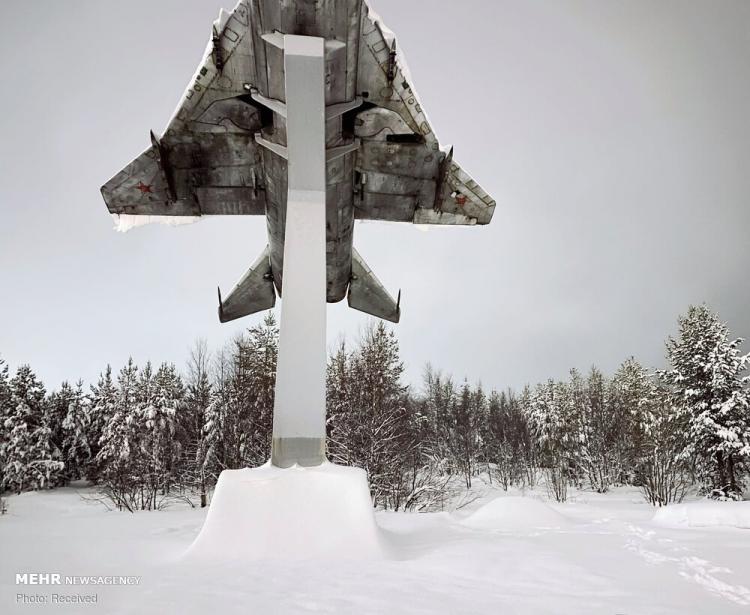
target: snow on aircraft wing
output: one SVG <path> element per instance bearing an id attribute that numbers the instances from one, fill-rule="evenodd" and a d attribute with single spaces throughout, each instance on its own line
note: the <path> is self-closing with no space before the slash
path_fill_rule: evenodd
<path id="1" fill-rule="evenodd" d="M 407 65 L 396 44 L 395 36 L 365 2 L 362 19 L 360 53 L 358 72 L 358 90 L 367 101 L 355 120 L 355 136 L 360 139 L 356 168 L 357 174 L 354 204 L 356 218 L 412 222 L 419 224 L 488 224 L 494 212 L 496 202 L 452 159 L 452 152 L 442 150 L 425 111 L 413 86 Z"/>
<path id="2" fill-rule="evenodd" d="M 232 214 L 264 214 L 266 201 L 262 183 L 261 156 L 253 134 L 261 128 L 260 108 L 248 103 L 250 96 L 247 85 L 253 82 L 256 71 L 248 1 L 242 0 L 231 13 L 222 12 L 213 27 L 212 36 L 203 59 L 168 125 L 162 139 L 157 139 L 152 133 L 152 146 L 102 187 L 102 193 L 111 213 L 139 216 L 190 216 Z"/>

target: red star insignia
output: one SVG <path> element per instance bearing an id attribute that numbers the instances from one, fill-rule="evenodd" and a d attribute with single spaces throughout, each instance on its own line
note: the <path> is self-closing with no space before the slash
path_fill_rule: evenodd
<path id="1" fill-rule="evenodd" d="M 145 184 L 141 181 L 136 187 L 143 194 L 149 193 L 153 193 L 152 188 L 152 186 L 150 185 Z"/>

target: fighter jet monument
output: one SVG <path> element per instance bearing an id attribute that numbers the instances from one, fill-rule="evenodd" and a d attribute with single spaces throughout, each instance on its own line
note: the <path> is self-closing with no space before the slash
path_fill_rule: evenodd
<path id="1" fill-rule="evenodd" d="M 231 292 L 219 299 L 219 318 L 223 323 L 269 309 L 283 296 L 273 429 L 272 463 L 277 467 L 315 466 L 325 462 L 325 426 L 326 304 L 347 299 L 351 308 L 397 323 L 400 317 L 400 294 L 394 299 L 353 246 L 355 220 L 386 220 L 428 225 L 484 225 L 490 223 L 496 204 L 438 143 L 393 36 L 365 0 L 241 0 L 230 14 L 223 10 L 214 25 L 205 55 L 162 136 L 151 133 L 151 146 L 101 188 L 109 211 L 125 224 L 147 221 L 187 221 L 210 215 L 265 215 L 269 244 Z"/>

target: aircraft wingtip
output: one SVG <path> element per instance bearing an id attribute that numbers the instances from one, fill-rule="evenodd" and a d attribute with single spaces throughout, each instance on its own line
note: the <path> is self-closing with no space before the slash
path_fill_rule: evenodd
<path id="1" fill-rule="evenodd" d="M 220 288 L 221 287 L 217 286 L 218 302 L 218 311 L 219 319 L 221 323 L 225 323 L 226 321 L 224 317 L 223 306 L 223 302 Z"/>

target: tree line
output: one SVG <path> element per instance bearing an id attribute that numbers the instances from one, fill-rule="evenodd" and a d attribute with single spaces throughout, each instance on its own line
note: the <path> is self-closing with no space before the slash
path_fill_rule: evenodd
<path id="1" fill-rule="evenodd" d="M 343 342 L 330 356 L 327 371 L 328 457 L 334 462 L 366 469 L 375 506 L 396 510 L 432 510 L 442 507 L 481 475 L 504 489 L 545 484 L 551 496 L 563 502 L 571 485 L 604 493 L 616 485 L 637 485 L 655 506 L 680 501 L 693 485 L 716 499 L 739 499 L 750 472 L 750 356 L 740 354 L 741 340 L 731 340 L 727 326 L 707 306 L 696 306 L 679 318 L 679 335 L 666 341 L 668 369 L 652 371 L 631 357 L 609 378 L 594 366 L 585 374 L 573 369 L 564 381 L 551 380 L 516 391 L 485 391 L 479 383 L 459 382 L 427 365 L 419 391 L 405 385 L 397 338 L 383 323 L 372 324 L 352 349 Z M 278 328 L 271 314 L 217 353 L 210 353 L 204 341 L 195 343 L 182 374 L 172 363 L 136 365 L 132 359 L 115 374 L 109 365 L 88 391 L 80 381 L 49 393 L 30 367 L 24 364 L 12 375 L 0 360 L 0 493 L 52 488 L 84 478 L 97 486 L 102 498 L 121 510 L 154 510 L 178 498 L 204 506 L 221 470 L 263 465 L 270 456 Z"/>

